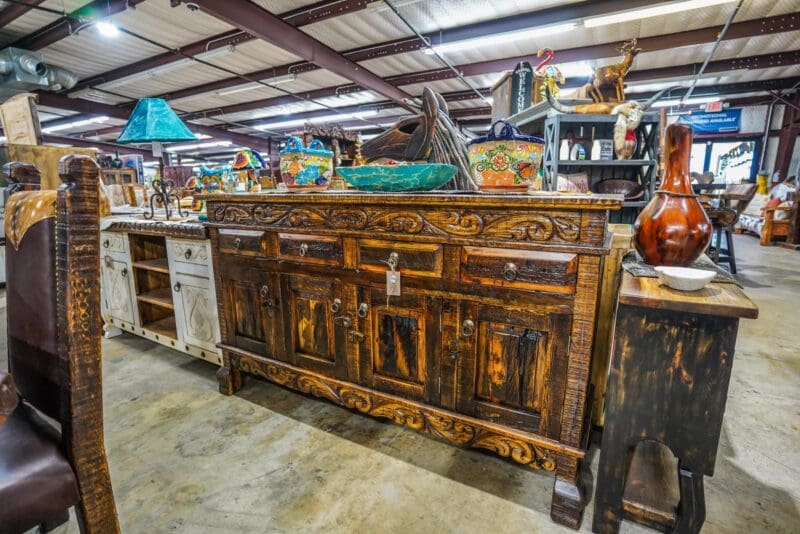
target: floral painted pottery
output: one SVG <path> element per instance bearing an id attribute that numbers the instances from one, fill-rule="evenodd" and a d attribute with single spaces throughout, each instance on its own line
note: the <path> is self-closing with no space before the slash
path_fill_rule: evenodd
<path id="1" fill-rule="evenodd" d="M 501 192 L 526 191 L 531 185 L 537 174 L 544 148 L 544 142 L 541 138 L 522 135 L 517 128 L 500 119 L 493 124 L 486 136 L 477 138 L 468 143 L 468 150 L 473 178 L 481 190 L 491 192 Z M 495 133 L 498 125 L 503 125 L 499 133 Z"/>
<path id="2" fill-rule="evenodd" d="M 689 172 L 690 153 L 692 144 L 692 134 L 690 126 L 680 123 L 667 126 L 665 138 L 665 153 L 666 171 L 661 187 L 639 215 L 634 226 L 634 243 L 637 250 L 645 261 L 651 265 L 686 266 L 698 258 L 705 250 L 711 238 L 712 230 L 711 222 L 691 186 Z"/>
<path id="3" fill-rule="evenodd" d="M 458 170 L 455 165 L 432 163 L 423 164 L 373 165 L 354 167 L 341 167 L 336 170 L 348 184 L 363 191 L 382 191 L 386 192 L 409 191 L 426 191 L 436 189 L 444 185 L 451 180 Z"/>
<path id="4" fill-rule="evenodd" d="M 285 149 L 280 152 L 280 169 L 282 180 L 289 190 L 316 191 L 327 189 L 330 183 L 333 171 L 333 152 L 325 149 L 321 141 L 314 139 L 310 144 L 308 148 L 304 147 L 299 137 L 291 136 Z"/>

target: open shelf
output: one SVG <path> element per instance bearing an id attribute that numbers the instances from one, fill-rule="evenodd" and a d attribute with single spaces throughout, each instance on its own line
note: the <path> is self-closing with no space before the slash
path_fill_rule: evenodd
<path id="1" fill-rule="evenodd" d="M 680 491 L 678 479 L 678 461 L 667 447 L 655 441 L 648 440 L 641 442 L 636 446 L 627 476 L 623 499 L 623 508 L 626 516 L 642 524 L 659 529 L 670 529 L 675 526 L 677 518 L 677 508 L 680 501 Z"/>
<path id="2" fill-rule="evenodd" d="M 169 274 L 169 268 L 167 258 L 163 257 L 164 258 L 158 258 L 147 260 L 134 261 L 132 264 L 134 268 L 142 269 L 162 273 Z"/>
<path id="3" fill-rule="evenodd" d="M 657 160 L 635 159 L 629 160 L 558 160 L 558 166 L 581 166 L 602 167 L 625 166 L 642 166 L 657 165 Z"/>
<path id="4" fill-rule="evenodd" d="M 157 334 L 170 338 L 177 339 L 177 335 L 176 324 L 174 315 L 170 315 L 158 320 L 147 323 L 142 326 L 143 329 L 149 330 Z"/>
<path id="5" fill-rule="evenodd" d="M 137 295 L 137 300 L 172 310 L 174 306 L 171 289 L 168 287 L 162 287 L 164 288 L 153 289 Z"/>

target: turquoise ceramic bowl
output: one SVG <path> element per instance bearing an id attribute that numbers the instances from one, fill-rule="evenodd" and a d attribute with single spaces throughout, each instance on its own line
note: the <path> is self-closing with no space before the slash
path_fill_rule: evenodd
<path id="1" fill-rule="evenodd" d="M 403 191 L 423 191 L 432 190 L 442 186 L 452 179 L 458 170 L 455 165 L 432 163 L 430 164 L 386 165 L 371 165 L 356 167 L 339 167 L 335 170 L 348 184 L 358 189 L 365 191 L 398 192 Z"/>

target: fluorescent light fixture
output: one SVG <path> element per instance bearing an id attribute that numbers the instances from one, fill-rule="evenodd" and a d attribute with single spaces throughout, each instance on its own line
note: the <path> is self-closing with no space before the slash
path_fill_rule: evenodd
<path id="1" fill-rule="evenodd" d="M 262 130 L 266 130 L 283 128 L 287 128 L 295 126 L 300 126 L 308 122 L 318 122 L 341 121 L 349 119 L 358 119 L 368 117 L 377 114 L 377 110 L 366 110 L 368 111 L 357 112 L 350 114 L 336 114 L 326 115 L 314 118 L 304 119 L 294 119 L 262 124 L 254 126 L 255 129 Z"/>
<path id="2" fill-rule="evenodd" d="M 213 142 L 199 143 L 184 145 L 179 145 L 166 148 L 168 152 L 174 152 L 216 147 L 223 146 L 228 146 L 233 143 L 230 141 L 215 141 Z"/>
<path id="3" fill-rule="evenodd" d="M 566 79 L 573 78 L 578 78 L 580 79 L 587 78 L 594 73 L 594 68 L 588 63 L 584 61 L 574 62 L 557 65 L 558 67 Z"/>
<path id="4" fill-rule="evenodd" d="M 660 16 L 733 2 L 737 0 L 686 0 L 649 7 L 589 18 L 584 21 L 585 27 L 589 28 L 618 23 L 624 23 L 651 17 Z"/>
<path id="5" fill-rule="evenodd" d="M 263 83 L 257 82 L 252 82 L 235 87 L 230 89 L 218 91 L 217 94 L 220 96 L 224 96 L 252 90 L 265 87 L 264 84 L 271 85 L 278 85 L 284 83 L 291 82 L 296 80 L 296 74 L 289 74 L 276 77 L 270 79 L 262 80 Z"/>
<path id="6" fill-rule="evenodd" d="M 103 21 L 99 21 L 95 23 L 95 27 L 100 34 L 104 37 L 113 38 L 119 36 L 119 31 L 117 27 L 113 24 L 109 22 Z"/>
<path id="7" fill-rule="evenodd" d="M 100 116 L 88 119 L 76 121 L 68 123 L 45 128 L 41 129 L 43 133 L 51 133 L 63 130 L 66 130 L 79 127 L 97 123 L 101 123 L 105 122 L 109 120 L 109 116 Z"/>
<path id="8" fill-rule="evenodd" d="M 0 143 L 7 143 L 8 140 L 6 136 L 1 136 L 0 139 Z"/>
<path id="9" fill-rule="evenodd" d="M 720 100 L 719 96 L 710 96 L 706 97 L 702 97 L 690 98 L 682 105 L 687 105 L 704 104 L 712 102 L 716 102 Z M 677 106 L 681 104 L 681 99 L 680 98 L 676 99 L 672 99 L 662 100 L 658 101 L 651 106 L 657 108 L 661 108 L 668 107 Z"/>
<path id="10" fill-rule="evenodd" d="M 441 54 L 477 48 L 484 48 L 490 46 L 507 43 L 513 40 L 553 35 L 567 32 L 576 28 L 578 24 L 574 22 L 542 27 L 536 27 L 510 32 L 469 39 L 436 45 L 432 49 L 428 48 L 423 52 L 428 55 L 433 55 L 435 51 Z"/>

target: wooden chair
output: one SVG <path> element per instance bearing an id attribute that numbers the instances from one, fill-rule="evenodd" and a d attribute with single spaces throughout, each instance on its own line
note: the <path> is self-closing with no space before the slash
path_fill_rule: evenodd
<path id="1" fill-rule="evenodd" d="M 6 211 L 8 351 L 10 373 L 0 373 L 0 534 L 23 532 L 39 525 L 44 532 L 68 520 L 68 509 L 74 505 L 82 533 L 119 533 L 119 528 L 104 448 L 101 373 L 99 269 L 98 165 L 87 156 L 66 156 L 60 162 L 61 185 L 57 191 L 36 191 L 30 166 L 7 165 L 8 180 L 17 191 L 10 195 Z M 20 182 L 20 168 L 28 174 L 25 183 Z"/>

